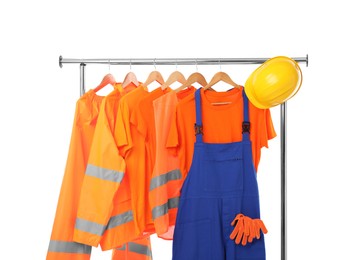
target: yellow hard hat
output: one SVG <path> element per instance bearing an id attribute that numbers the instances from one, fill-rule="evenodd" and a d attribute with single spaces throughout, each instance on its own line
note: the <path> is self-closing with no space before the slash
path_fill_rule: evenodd
<path id="1" fill-rule="evenodd" d="M 266 61 L 253 72 L 246 81 L 244 90 L 248 98 L 254 106 L 264 109 L 273 107 L 285 102 L 294 96 L 299 90 L 302 83 L 302 73 L 300 68 L 296 61 L 290 58 L 283 56 L 277 56 Z"/>

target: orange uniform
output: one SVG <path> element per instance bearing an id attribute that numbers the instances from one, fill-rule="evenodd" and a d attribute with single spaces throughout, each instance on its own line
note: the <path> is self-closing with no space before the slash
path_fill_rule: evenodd
<path id="1" fill-rule="evenodd" d="M 191 87 L 177 93 L 172 91 L 160 97 L 153 101 L 153 102 L 156 142 L 155 155 L 155 161 L 150 186 L 150 202 L 152 214 L 157 235 L 164 239 L 173 239 L 173 234 L 176 218 L 181 186 L 181 173 L 179 169 L 179 158 L 170 153 L 166 146 L 166 142 L 169 133 L 170 127 L 178 101 L 189 95 L 195 91 L 195 88 Z"/>
<path id="2" fill-rule="evenodd" d="M 90 260 L 91 246 L 79 243 L 73 241 L 73 236 L 75 223 L 81 188 L 93 138 L 101 103 L 105 97 L 96 95 L 97 94 L 91 89 L 77 101 L 73 127 L 67 162 L 58 203 L 56 214 L 46 260 Z M 113 250 L 112 259 L 115 260 L 127 259 L 144 260 L 151 259 L 151 249 L 149 240 L 145 239 L 131 244 L 133 246 L 125 245 L 127 250 Z"/>
<path id="3" fill-rule="evenodd" d="M 143 201 L 144 197 L 149 196 L 146 194 L 145 165 L 145 153 L 146 149 L 145 144 L 145 137 L 138 132 L 134 119 L 134 112 L 138 106 L 140 101 L 149 95 L 149 93 L 145 87 L 139 86 L 137 89 L 122 98 L 120 102 L 120 110 L 117 116 L 115 138 L 120 154 L 125 158 L 126 164 L 126 168 L 125 175 L 127 175 L 130 183 L 131 197 L 132 205 L 136 231 L 139 234 L 146 234 L 145 230 L 146 229 L 146 223 L 151 223 L 152 219 L 150 214 L 148 203 Z M 150 233 L 154 233 L 150 230 L 146 230 Z"/>
<path id="4" fill-rule="evenodd" d="M 205 91 L 201 90 L 203 125 L 203 141 L 209 143 L 225 143 L 238 142 L 242 140 L 243 105 L 242 95 L 243 87 L 232 89 L 226 92 Z M 193 93 L 178 103 L 175 116 L 173 120 L 167 142 L 167 146 L 173 154 L 178 154 L 180 161 L 180 169 L 184 179 L 185 178 L 191 166 L 195 139 L 194 126 L 196 119 L 194 93 Z M 259 109 L 251 104 L 249 106 L 249 113 L 251 125 L 251 130 L 250 139 L 252 143 L 252 150 L 253 160 L 256 170 L 260 161 L 261 147 L 268 147 L 268 141 L 276 136 L 273 126 L 269 109 Z"/>
<path id="5" fill-rule="evenodd" d="M 83 244 L 73 242 L 73 236 L 74 226 L 82 182 L 95 128 L 99 111 L 100 105 L 103 99 L 103 96 L 97 96 L 93 90 L 90 90 L 77 101 L 69 151 L 64 175 L 60 193 L 50 242 L 46 260 L 58 260 L 62 259 L 77 260 L 84 260 L 90 259 L 91 247 Z"/>
<path id="6" fill-rule="evenodd" d="M 103 97 L 97 95 L 93 90 L 90 90 L 77 101 L 69 151 L 60 193 L 50 242 L 46 260 L 58 260 L 62 259 L 81 260 L 90 259 L 91 247 L 89 246 L 73 242 L 73 233 L 81 187 L 82 183 L 95 128 L 99 110 Z"/>
<path id="7" fill-rule="evenodd" d="M 135 206 L 137 211 L 145 215 L 144 222 L 139 224 L 144 227 L 147 232 L 153 233 L 155 232 L 149 199 L 149 192 L 151 177 L 155 160 L 156 138 L 156 133 L 154 115 L 153 101 L 172 90 L 170 88 L 166 88 L 163 90 L 159 87 L 140 100 L 136 109 L 134 109 L 131 119 L 131 123 L 135 125 L 138 132 L 145 140 L 145 163 L 142 167 L 144 171 L 139 179 L 136 183 L 137 189 L 144 192 L 138 195 L 137 202 Z"/>
<path id="8" fill-rule="evenodd" d="M 133 122 L 136 126 L 139 133 L 145 137 L 146 151 L 146 164 L 147 168 L 146 170 L 148 175 L 152 174 L 152 172 L 155 160 L 156 142 L 156 132 L 154 114 L 153 101 L 167 93 L 173 90 L 168 87 L 163 90 L 159 87 L 151 92 L 147 96 L 140 100 L 138 107 L 133 114 Z"/>
<path id="9" fill-rule="evenodd" d="M 80 200 L 75 227 L 74 237 L 74 241 L 89 245 L 96 246 L 100 243 L 103 250 L 106 250 L 117 247 L 131 240 L 131 244 L 125 246 L 127 250 L 115 250 L 113 256 L 135 254 L 136 258 L 131 259 L 151 259 L 151 255 L 147 252 L 151 252 L 150 242 L 148 238 L 142 240 L 134 241 L 133 240 L 138 238 L 135 232 L 129 187 L 128 177 L 124 175 L 125 167 L 125 163 L 123 159 L 119 154 L 113 135 L 115 127 L 119 102 L 122 95 L 119 91 L 115 90 L 105 98 L 102 104 L 88 162 L 82 187 Z M 132 87 L 126 87 L 123 94 L 134 88 Z"/>

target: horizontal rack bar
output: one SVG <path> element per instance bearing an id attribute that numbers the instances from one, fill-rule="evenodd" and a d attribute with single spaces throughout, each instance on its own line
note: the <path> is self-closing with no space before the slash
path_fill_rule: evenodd
<path id="1" fill-rule="evenodd" d="M 59 65 L 61 69 L 64 64 L 97 64 L 120 65 L 206 65 L 239 64 L 260 64 L 271 58 L 151 58 L 133 58 L 135 59 L 127 58 L 107 58 L 83 59 L 63 58 L 61 55 L 59 58 Z M 297 62 L 302 63 L 306 63 L 306 66 L 308 66 L 308 54 L 304 57 L 292 57 Z"/>

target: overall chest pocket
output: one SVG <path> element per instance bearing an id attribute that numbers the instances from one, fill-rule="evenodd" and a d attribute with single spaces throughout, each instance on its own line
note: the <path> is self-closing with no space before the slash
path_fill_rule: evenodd
<path id="1" fill-rule="evenodd" d="M 243 189 L 243 150 L 241 146 L 229 149 L 213 149 L 209 150 L 204 153 L 204 157 L 202 161 L 202 175 L 204 187 L 204 190 L 208 191 L 224 193 L 229 192 L 238 192 Z"/>

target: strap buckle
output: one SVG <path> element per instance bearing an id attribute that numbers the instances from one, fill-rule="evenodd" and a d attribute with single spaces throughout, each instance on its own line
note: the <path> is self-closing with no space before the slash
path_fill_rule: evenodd
<path id="1" fill-rule="evenodd" d="M 248 121 L 243 121 L 242 126 L 242 133 L 250 133 L 250 122 Z"/>
<path id="2" fill-rule="evenodd" d="M 203 136 L 203 126 L 201 125 L 197 125 L 195 122 L 194 127 L 196 137 L 198 134 L 202 134 Z"/>

